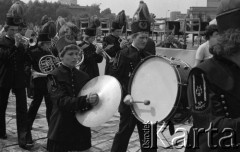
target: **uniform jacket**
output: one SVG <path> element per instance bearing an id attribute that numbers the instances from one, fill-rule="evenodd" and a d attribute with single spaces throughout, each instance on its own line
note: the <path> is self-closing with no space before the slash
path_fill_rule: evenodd
<path id="1" fill-rule="evenodd" d="M 193 126 L 189 135 L 189 144 L 193 146 L 193 128 L 203 128 L 206 130 L 211 126 L 218 129 L 218 133 L 216 133 L 210 138 L 213 143 L 210 145 L 217 145 L 219 148 L 209 148 L 208 144 L 208 140 L 207 133 L 199 134 L 199 148 L 194 150 L 190 148 L 185 151 L 191 151 L 204 152 L 213 150 L 218 151 L 239 151 L 240 149 L 224 149 L 220 147 L 219 142 L 225 136 L 231 133 L 226 134 L 222 133 L 224 128 L 230 128 L 234 130 L 236 137 L 234 137 L 235 143 L 233 144 L 240 143 L 240 111 L 239 113 L 240 105 L 240 68 L 232 62 L 224 58 L 214 57 L 214 58 L 207 60 L 192 70 L 189 77 L 188 94 L 188 98 L 192 113 L 193 119 Z M 225 145 L 229 143 L 230 139 L 227 139 Z"/>
<path id="2" fill-rule="evenodd" d="M 19 47 L 16 47 L 15 45 L 15 41 L 5 36 L 0 39 L 0 87 L 9 88 L 22 88 L 26 87 L 27 82 L 26 78 L 25 69 L 26 62 L 27 64 L 28 57 L 25 50 L 23 45 L 20 44 Z"/>
<path id="3" fill-rule="evenodd" d="M 136 48 L 131 45 L 127 48 L 122 50 L 117 54 L 117 58 L 116 69 L 113 75 L 113 76 L 117 78 L 120 83 L 121 83 L 123 91 L 123 97 L 125 97 L 127 95 L 128 91 L 129 80 L 133 72 L 136 67 L 141 61 L 143 59 L 148 56 L 149 56 L 149 54 L 145 52 L 137 50 L 137 48 Z M 125 105 L 122 101 L 119 108 L 119 112 L 120 111 L 124 109 L 124 107 L 128 107 L 129 109 L 129 106 Z"/>
<path id="4" fill-rule="evenodd" d="M 95 52 L 96 50 L 95 46 L 92 44 L 88 44 L 87 42 L 83 41 L 79 46 L 81 47 L 86 44 L 89 45 L 89 46 L 83 49 L 84 53 L 84 60 L 80 67 L 80 69 L 88 74 L 90 78 L 91 79 L 97 76 L 99 76 L 99 72 L 98 63 L 101 63 L 103 59 L 103 57 Z"/>
<path id="5" fill-rule="evenodd" d="M 39 68 L 39 61 L 43 56 L 48 55 L 52 55 L 51 52 L 44 50 L 39 47 L 35 47 L 37 48 L 34 48 L 30 50 L 28 50 L 28 54 L 30 59 L 30 64 L 28 65 L 32 66 L 32 69 L 36 71 L 41 73 L 40 69 Z M 32 80 L 34 84 L 34 87 L 47 89 L 47 85 L 46 87 L 47 81 L 47 77 L 40 77 L 36 78 Z"/>
<path id="6" fill-rule="evenodd" d="M 103 38 L 103 44 L 102 42 L 103 48 L 105 48 L 109 45 L 114 45 L 114 46 L 107 50 L 105 51 L 107 52 L 109 56 L 114 57 L 115 57 L 117 53 L 121 50 L 119 40 L 121 38 L 117 37 L 116 37 L 111 34 Z M 109 63 L 109 59 L 107 57 L 105 69 L 105 74 L 107 74 L 111 75 L 112 73 L 112 72 L 110 68 L 113 68 L 110 66 L 113 66 Z"/>
<path id="7" fill-rule="evenodd" d="M 115 57 L 118 51 L 119 52 L 121 50 L 120 45 L 119 39 L 121 38 L 117 37 L 116 37 L 111 34 L 103 38 L 103 48 L 107 47 L 107 45 L 114 45 L 113 47 L 105 51 L 112 57 Z"/>
<path id="8" fill-rule="evenodd" d="M 52 115 L 51 113 L 48 135 L 49 139 L 61 144 L 68 145 L 71 147 L 79 147 L 76 149 L 88 149 L 91 145 L 91 133 L 90 128 L 84 126 L 80 124 L 77 120 L 75 116 L 76 111 L 80 111 L 84 112 L 92 107 L 86 102 L 86 96 L 78 97 L 78 94 L 82 88 L 89 79 L 87 74 L 75 68 L 71 69 L 63 65 L 61 65 L 51 73 L 48 77 L 49 81 L 48 82 L 48 89 L 53 104 Z"/>

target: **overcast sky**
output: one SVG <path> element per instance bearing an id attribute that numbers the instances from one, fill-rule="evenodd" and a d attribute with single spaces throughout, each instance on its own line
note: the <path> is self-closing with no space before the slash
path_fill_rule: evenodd
<path id="1" fill-rule="evenodd" d="M 154 13 L 157 17 L 165 17 L 170 15 L 170 11 L 181 11 L 182 13 L 186 13 L 188 8 L 191 6 L 206 6 L 207 4 L 206 0 L 144 0 L 144 1 L 148 6 L 150 13 Z M 138 6 L 140 0 L 78 0 L 78 4 L 82 6 L 84 6 L 94 4 L 101 4 L 100 6 L 101 10 L 103 10 L 107 8 L 111 9 L 113 13 L 117 13 L 116 14 L 122 10 L 125 10 L 126 14 L 132 17 L 134 12 L 137 10 Z M 57 0 L 45 0 L 49 2 L 55 2 L 59 0 Z M 30 0 L 21 0 L 27 3 Z"/>

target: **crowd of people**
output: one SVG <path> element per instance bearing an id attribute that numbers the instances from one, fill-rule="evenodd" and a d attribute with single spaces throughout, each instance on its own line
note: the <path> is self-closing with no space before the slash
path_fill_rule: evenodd
<path id="1" fill-rule="evenodd" d="M 120 83 L 122 87 L 122 99 L 119 106 L 120 120 L 119 127 L 112 144 L 111 152 L 126 152 L 130 138 L 136 125 L 138 129 L 141 152 L 157 152 L 157 124 L 152 125 L 152 146 L 147 148 L 143 146 L 145 123 L 136 118 L 129 106 L 135 102 L 128 89 L 131 76 L 138 65 L 147 57 L 156 54 L 155 42 L 149 38 L 151 23 L 144 14 L 148 11 L 145 3 L 142 0 L 131 24 L 131 41 L 122 38 L 124 24 L 116 20 L 112 22 L 111 33 L 103 38 L 102 48 L 95 43 L 98 24 L 98 19 L 94 17 L 90 26 L 85 29 L 81 43 L 77 44 L 80 31 L 76 25 L 59 17 L 58 22 L 54 22 L 46 16 L 42 17 L 40 30 L 35 34 L 31 35 L 36 41 L 26 43 L 25 33 L 28 30 L 18 9 L 18 4 L 16 0 L 6 16 L 6 24 L 1 32 L 5 33 L 0 38 L 0 139 L 4 140 L 8 138 L 6 130 L 6 112 L 10 91 L 16 96 L 17 133 L 19 146 L 24 149 L 30 150 L 34 145 L 31 132 L 34 121 L 43 98 L 46 105 L 46 117 L 48 124 L 48 132 L 47 151 L 52 152 L 65 152 L 72 151 L 91 152 L 91 128 L 83 125 L 76 119 L 75 114 L 79 111 L 83 113 L 92 109 L 99 103 L 99 96 L 96 91 L 83 96 L 78 96 L 84 85 L 90 80 L 100 75 L 98 65 L 105 57 L 106 63 L 105 74 L 115 77 Z M 207 42 L 201 45 L 196 52 L 196 62 L 188 77 L 188 97 L 189 111 L 193 119 L 193 125 L 188 136 L 188 141 L 185 152 L 194 151 L 198 152 L 217 151 L 239 151 L 240 136 L 239 132 L 239 114 L 238 110 L 240 105 L 239 89 L 240 59 L 240 42 L 239 38 L 240 34 L 240 2 L 236 0 L 222 0 L 217 13 L 217 25 L 210 25 L 206 30 L 206 38 Z M 217 128 L 218 132 L 210 139 L 208 133 L 198 134 L 198 144 L 195 143 L 196 130 L 202 128 L 206 130 L 210 127 Z M 234 144 L 226 140 L 221 142 L 221 139 L 231 134 L 220 134 L 227 128 L 231 128 L 234 133 Z M 27 96 L 32 90 L 32 102 L 27 108 Z M 49 67 L 45 67 L 49 64 L 50 58 L 52 63 Z M 208 140 L 211 140 L 210 146 Z"/>

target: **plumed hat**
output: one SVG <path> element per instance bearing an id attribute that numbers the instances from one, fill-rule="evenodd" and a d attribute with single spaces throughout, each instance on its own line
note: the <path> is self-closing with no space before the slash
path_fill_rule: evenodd
<path id="1" fill-rule="evenodd" d="M 56 34 L 56 27 L 54 22 L 53 21 L 49 21 L 43 25 L 39 33 L 38 40 L 39 41 L 51 41 L 51 40 Z"/>
<path id="2" fill-rule="evenodd" d="M 239 28 L 240 30 L 240 0 L 222 0 L 218 8 L 216 20 L 217 20 L 217 24 L 218 26 L 220 34 L 228 29 L 233 28 Z"/>
<path id="3" fill-rule="evenodd" d="M 141 0 L 138 8 L 134 15 L 132 24 L 131 25 L 132 34 L 139 32 L 150 32 L 151 23 L 152 19 L 149 12 L 147 5 L 142 1 Z"/>
<path id="4" fill-rule="evenodd" d="M 86 28 L 84 34 L 84 36 L 96 36 L 96 28 Z"/>
<path id="5" fill-rule="evenodd" d="M 20 26 L 23 22 L 22 18 L 16 17 L 7 16 L 6 19 L 6 25 L 11 26 Z"/>

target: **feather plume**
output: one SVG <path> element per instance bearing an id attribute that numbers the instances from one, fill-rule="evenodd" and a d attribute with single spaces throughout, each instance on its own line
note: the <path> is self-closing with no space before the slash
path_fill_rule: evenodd
<path id="1" fill-rule="evenodd" d="M 98 28 L 100 26 L 100 22 L 99 18 L 95 15 L 90 17 L 89 26 L 91 28 Z"/>
<path id="2" fill-rule="evenodd" d="M 139 6 L 138 8 L 134 14 L 133 18 L 133 22 L 139 21 L 142 20 L 146 20 L 151 23 L 152 21 L 153 23 L 153 19 L 150 14 L 149 11 L 147 4 L 142 1 L 140 1 Z"/>
<path id="3" fill-rule="evenodd" d="M 17 1 L 14 3 L 13 4 L 10 8 L 7 14 L 8 17 L 10 17 L 23 18 L 24 12 L 24 8 L 23 4 L 24 6 L 23 2 L 19 1 Z"/>

